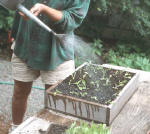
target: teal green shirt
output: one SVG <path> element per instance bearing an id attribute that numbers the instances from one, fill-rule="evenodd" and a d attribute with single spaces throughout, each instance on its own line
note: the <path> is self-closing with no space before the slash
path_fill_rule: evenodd
<path id="1" fill-rule="evenodd" d="M 74 53 L 73 44 L 68 42 L 65 42 L 67 47 L 64 47 L 60 42 L 53 34 L 48 32 L 39 26 L 34 22 L 30 20 L 26 21 L 16 12 L 16 13 L 12 30 L 12 37 L 16 39 L 16 44 L 14 49 L 14 53 L 20 58 L 26 62 L 28 66 L 34 69 L 41 70 L 54 70 L 57 66 L 65 61 L 74 59 Z M 45 14 L 39 15 L 39 19 L 40 19 L 58 34 L 62 34 L 64 33 L 68 35 L 73 36 L 73 32 L 75 28 L 76 28 L 81 24 L 87 13 L 89 6 L 90 0 L 26 0 L 23 4 L 26 8 L 30 9 L 34 5 L 37 3 L 43 3 L 52 8 L 58 9 L 58 10 L 62 11 L 63 16 L 61 20 L 57 22 L 53 23 Z"/>

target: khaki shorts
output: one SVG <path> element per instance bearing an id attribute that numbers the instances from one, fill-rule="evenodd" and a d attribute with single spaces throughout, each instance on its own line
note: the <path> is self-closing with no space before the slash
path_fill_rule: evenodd
<path id="1" fill-rule="evenodd" d="M 30 82 L 36 80 L 40 75 L 42 80 L 42 81 L 44 84 L 53 85 L 63 80 L 75 71 L 75 67 L 74 62 L 73 60 L 66 61 L 58 66 L 54 71 L 45 71 L 35 70 L 31 68 L 23 61 L 14 54 L 13 55 L 11 60 L 12 64 L 12 73 L 13 79 L 24 82 Z"/>

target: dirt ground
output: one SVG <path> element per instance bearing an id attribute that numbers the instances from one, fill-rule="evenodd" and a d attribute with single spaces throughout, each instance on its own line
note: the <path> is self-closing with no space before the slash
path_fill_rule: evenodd
<path id="1" fill-rule="evenodd" d="M 71 117 L 63 114 L 62 114 L 51 111 L 48 109 L 43 109 L 39 111 L 36 116 L 39 118 L 49 121 L 53 122 L 60 125 L 70 126 L 75 120 L 77 124 L 79 124 L 79 120 L 81 120 L 74 117 L 70 118 Z"/>
<path id="2" fill-rule="evenodd" d="M 6 120 L 7 116 L 6 118 L 7 114 L 5 117 L 0 111 L 0 134 L 8 134 L 8 130 L 10 126 L 11 122 L 11 120 L 10 122 L 7 118 Z M 2 51 L 1 49 L 0 56 L 0 61 L 2 59 L 3 60 L 10 61 L 11 53 L 10 53 L 6 50 Z M 1 112 L 1 108 L 0 106 L 0 110 Z"/>
<path id="3" fill-rule="evenodd" d="M 12 76 L 11 74 L 11 70 L 10 55 L 8 55 L 8 51 L 0 51 L 0 130 L 0 134 L 8 134 L 8 129 L 10 125 L 11 119 L 11 99 L 13 91 L 13 85 L 5 84 L 1 84 L 1 83 L 6 82 L 10 83 L 13 82 Z M 31 116 L 32 116 L 37 112 L 44 107 L 44 90 L 42 90 L 32 89 L 31 95 L 29 97 L 28 102 L 28 106 L 27 111 L 25 116 L 25 120 L 26 119 Z M 34 86 L 43 87 L 43 86 L 40 79 L 34 83 Z"/>
<path id="4" fill-rule="evenodd" d="M 0 116 L 0 134 L 8 134 L 8 130 L 10 126 L 10 121 L 5 121 L 5 117 L 1 115 Z"/>

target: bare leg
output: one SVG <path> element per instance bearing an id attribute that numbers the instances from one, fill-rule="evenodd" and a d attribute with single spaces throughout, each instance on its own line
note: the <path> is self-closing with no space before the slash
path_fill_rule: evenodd
<path id="1" fill-rule="evenodd" d="M 12 118 L 13 124 L 18 125 L 22 123 L 24 117 L 25 111 L 26 113 L 27 101 L 28 97 L 31 91 L 32 85 L 33 82 L 23 82 L 15 80 L 14 79 L 15 84 L 14 86 L 14 90 L 12 100 Z"/>
<path id="2" fill-rule="evenodd" d="M 45 87 L 44 96 L 44 108 L 47 109 L 48 107 L 48 96 L 46 90 L 51 87 L 53 86 L 51 85 L 47 85 L 46 83 Z"/>

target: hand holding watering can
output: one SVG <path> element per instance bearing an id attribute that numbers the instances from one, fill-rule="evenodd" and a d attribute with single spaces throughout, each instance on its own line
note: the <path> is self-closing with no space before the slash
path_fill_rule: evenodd
<path id="1" fill-rule="evenodd" d="M 46 31 L 50 32 L 58 38 L 60 42 L 63 42 L 63 38 L 64 39 L 66 35 L 64 34 L 58 34 L 56 33 L 44 23 L 37 17 L 40 12 L 42 12 L 42 4 L 36 4 L 30 11 L 21 4 L 24 0 L 0 0 L 0 5 L 1 5 L 6 8 L 11 10 L 15 10 L 18 9 L 18 10 L 23 13 L 20 13 L 20 14 L 27 19 L 28 18 L 35 22 L 40 26 L 46 30 Z"/>
<path id="2" fill-rule="evenodd" d="M 41 13 L 42 13 L 44 8 L 43 5 L 43 4 L 38 3 L 34 5 L 30 10 L 30 12 L 36 16 L 37 16 Z M 28 18 L 26 15 L 21 12 L 18 13 L 23 17 L 24 17 L 25 20 L 29 19 Z"/>

